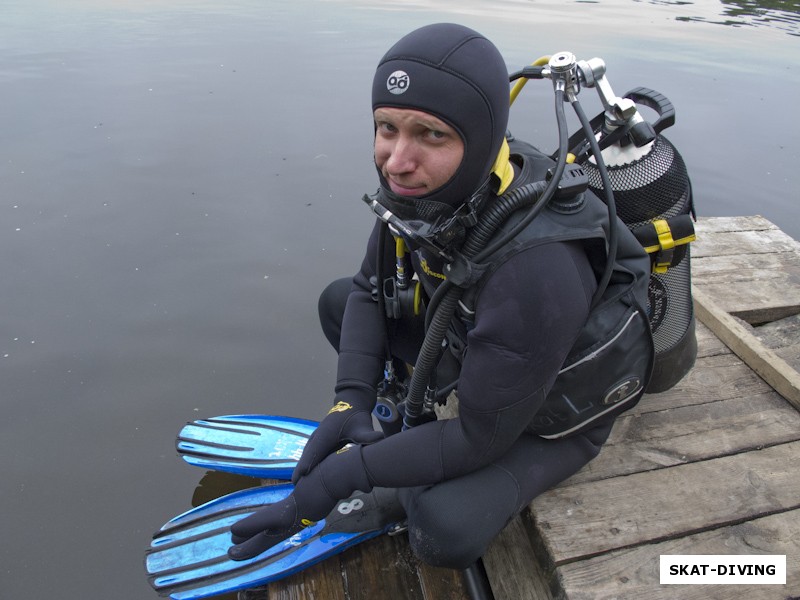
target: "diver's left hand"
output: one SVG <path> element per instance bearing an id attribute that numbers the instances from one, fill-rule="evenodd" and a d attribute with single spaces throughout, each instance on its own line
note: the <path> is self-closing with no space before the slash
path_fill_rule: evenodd
<path id="1" fill-rule="evenodd" d="M 259 554 L 325 517 L 335 506 L 340 499 L 347 498 L 356 490 L 368 492 L 372 487 L 363 464 L 360 446 L 352 446 L 326 458 L 306 476 L 301 478 L 290 495 L 282 501 L 266 506 L 255 513 L 233 524 L 231 528 L 233 546 L 228 549 L 228 555 L 233 560 L 246 560 Z"/>
<path id="2" fill-rule="evenodd" d="M 323 492 L 319 493 L 311 488 L 316 486 L 302 485 L 310 479 L 305 477 L 290 495 L 281 501 L 264 507 L 248 517 L 237 522 L 231 528 L 231 536 L 233 544 L 228 550 L 229 557 L 234 560 L 244 560 L 254 557 L 297 533 L 303 529 L 314 524 L 319 518 L 323 518 L 335 505 L 337 501 Z"/>
<path id="3" fill-rule="evenodd" d="M 296 484 L 302 477 L 306 476 L 323 460 L 347 444 L 351 443 L 364 445 L 373 443 L 383 438 L 383 433 L 375 430 L 372 423 L 371 408 L 366 408 L 353 401 L 345 401 L 340 394 L 336 403 L 309 438 L 292 475 L 292 482 Z"/>

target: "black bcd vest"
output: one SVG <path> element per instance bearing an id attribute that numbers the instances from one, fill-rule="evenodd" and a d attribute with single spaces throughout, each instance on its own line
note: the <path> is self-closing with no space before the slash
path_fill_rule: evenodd
<path id="1" fill-rule="evenodd" d="M 635 405 L 643 394 L 653 369 L 654 347 L 646 308 L 650 261 L 642 247 L 623 222 L 617 219 L 617 251 L 609 284 L 591 311 L 543 403 L 528 428 L 544 438 L 560 438 L 584 431 L 603 419 L 613 417 Z M 476 303 L 486 281 L 499 266 L 518 253 L 535 246 L 558 241 L 579 241 L 584 245 L 591 264 L 599 278 L 606 265 L 609 230 L 608 206 L 590 192 L 565 200 L 554 199 L 522 232 L 484 261 L 489 267 L 477 284 L 465 292 L 460 302 L 458 322 L 454 324 L 454 334 L 449 336 L 451 350 L 458 356 L 466 352 L 466 332 L 470 327 Z M 520 166 L 522 183 L 544 179 L 553 161 L 529 144 L 514 140 L 510 144 L 513 160 Z M 525 217 L 526 209 L 521 209 L 512 215 L 494 235 L 499 237 Z"/>

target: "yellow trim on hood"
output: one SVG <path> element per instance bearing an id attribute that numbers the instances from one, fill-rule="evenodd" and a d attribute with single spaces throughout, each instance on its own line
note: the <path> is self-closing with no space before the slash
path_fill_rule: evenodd
<path id="1" fill-rule="evenodd" d="M 505 191 L 514 179 L 514 170 L 509 160 L 510 154 L 510 149 L 506 139 L 504 139 L 495 161 L 490 172 L 498 178 L 500 184 L 497 193 L 499 195 Z"/>

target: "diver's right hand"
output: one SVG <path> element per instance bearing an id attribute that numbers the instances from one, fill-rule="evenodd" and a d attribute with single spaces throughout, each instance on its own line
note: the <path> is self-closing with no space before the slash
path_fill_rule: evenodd
<path id="1" fill-rule="evenodd" d="M 231 526 L 231 540 L 233 544 L 228 550 L 228 556 L 233 560 L 245 560 L 255 556 L 324 518 L 333 510 L 339 500 L 348 498 L 356 491 L 369 492 L 374 487 L 366 472 L 360 446 L 354 445 L 327 458 L 307 475 L 300 480 L 291 494 L 279 502 L 265 506 Z"/>
<path id="2" fill-rule="evenodd" d="M 292 475 L 292 482 L 296 484 L 300 478 L 308 474 L 320 462 L 329 455 L 349 443 L 364 445 L 373 443 L 383 438 L 383 433 L 375 430 L 372 424 L 372 417 L 370 412 L 362 408 L 356 407 L 343 400 L 339 400 L 333 407 L 310 437 L 305 447 L 302 455 Z"/>

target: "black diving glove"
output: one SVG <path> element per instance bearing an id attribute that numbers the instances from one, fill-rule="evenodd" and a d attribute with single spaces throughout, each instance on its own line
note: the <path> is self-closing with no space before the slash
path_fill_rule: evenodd
<path id="1" fill-rule="evenodd" d="M 254 557 L 328 515 L 340 499 L 348 498 L 356 490 L 370 492 L 372 486 L 363 463 L 360 446 L 351 446 L 326 458 L 307 476 L 300 479 L 292 493 L 282 501 L 268 505 L 249 516 L 233 524 L 231 530 L 233 546 L 228 549 L 228 556 L 233 560 L 244 560 Z"/>
<path id="2" fill-rule="evenodd" d="M 349 443 L 364 445 L 373 443 L 383 438 L 383 433 L 375 430 L 372 424 L 372 418 L 370 410 L 355 405 L 351 402 L 339 399 L 310 437 L 292 475 L 292 482 L 297 484 L 301 478 L 307 475 L 326 457 Z"/>

